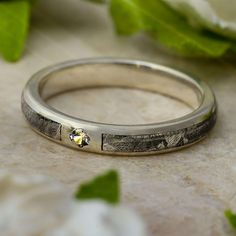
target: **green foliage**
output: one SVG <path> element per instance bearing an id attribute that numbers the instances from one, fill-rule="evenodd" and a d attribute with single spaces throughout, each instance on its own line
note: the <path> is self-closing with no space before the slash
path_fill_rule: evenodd
<path id="1" fill-rule="evenodd" d="M 118 33 L 124 35 L 131 35 L 140 31 L 147 32 L 157 41 L 182 55 L 191 56 L 218 57 L 222 56 L 229 50 L 236 53 L 236 43 L 229 39 L 220 37 L 216 34 L 194 29 L 182 15 L 168 6 L 161 0 L 86 0 L 96 3 L 108 3 L 115 26 Z M 7 61 L 17 61 L 22 54 L 29 27 L 30 10 L 33 4 L 37 0 L 0 0 L 0 53 Z"/>
<path id="2" fill-rule="evenodd" d="M 225 213 L 225 215 L 229 222 L 232 226 L 235 230 L 236 228 L 236 214 L 235 214 L 230 210 L 226 210 Z"/>
<path id="3" fill-rule="evenodd" d="M 232 51 L 236 53 L 236 44 L 233 44 L 232 47 Z"/>
<path id="4" fill-rule="evenodd" d="M 76 198 L 80 200 L 96 199 L 100 199 L 106 201 L 106 202 L 114 204 L 119 202 L 119 179 L 118 175 L 116 171 L 111 170 L 103 175 L 97 177 L 91 181 L 83 184 L 81 185 L 75 195 Z"/>
<path id="5" fill-rule="evenodd" d="M 30 1 L 26 0 L 12 0 L 10 1 L 0 1 L 0 52 L 5 59 L 9 61 L 16 61 L 21 55 L 24 48 L 25 38 L 26 40 L 28 29 L 29 24 L 30 6 Z"/>
<path id="6" fill-rule="evenodd" d="M 190 56 L 199 56 L 218 57 L 222 55 L 230 48 L 231 44 L 224 39 L 221 39 L 215 35 L 207 35 L 203 32 L 197 31 L 190 26 L 184 18 L 160 0 L 112 0 L 110 7 L 112 16 L 116 26 L 117 32 L 121 34 L 129 35 L 141 30 L 150 33 L 157 40 L 168 47 L 178 52 L 178 53 Z"/>

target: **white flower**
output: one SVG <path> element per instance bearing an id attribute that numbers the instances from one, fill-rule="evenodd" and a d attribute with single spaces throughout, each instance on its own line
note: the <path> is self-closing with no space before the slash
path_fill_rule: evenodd
<path id="1" fill-rule="evenodd" d="M 208 28 L 223 35 L 234 38 L 236 38 L 236 0 L 226 0 L 228 1 L 220 0 L 163 0 L 177 10 L 183 13 L 188 18 L 190 22 L 196 25 Z"/>
<path id="2" fill-rule="evenodd" d="M 132 211 L 123 207 L 112 207 L 102 202 L 95 201 L 91 201 L 78 204 L 71 215 L 65 223 L 62 226 L 57 228 L 52 232 L 46 235 L 49 236 L 64 236 L 68 235 L 73 236 L 79 235 L 84 236 L 133 236 L 139 236 L 144 235 L 144 228 L 142 223 L 137 215 Z"/>
<path id="3" fill-rule="evenodd" d="M 77 201 L 71 197 L 68 190 L 60 184 L 43 176 L 34 176 L 12 175 L 6 172 L 0 172 L 0 229 L 1 235 L 8 236 L 31 236 L 35 235 L 42 236 L 145 236 L 144 226 L 138 215 L 129 209 L 119 206 L 112 206 L 100 201 Z"/>

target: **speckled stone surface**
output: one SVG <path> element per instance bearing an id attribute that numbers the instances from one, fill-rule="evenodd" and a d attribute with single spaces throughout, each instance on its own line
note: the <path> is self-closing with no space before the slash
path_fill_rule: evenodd
<path id="1" fill-rule="evenodd" d="M 234 235 L 224 218 L 223 211 L 230 207 L 236 210 L 236 105 L 236 58 L 231 58 L 216 60 L 181 59 L 166 52 L 145 36 L 139 35 L 129 38 L 117 37 L 113 30 L 112 24 L 104 7 L 76 0 L 58 0 L 56 6 L 54 1 L 45 1 L 41 0 L 33 15 L 31 31 L 24 57 L 17 64 L 10 64 L 0 61 L 0 156 L 1 168 L 5 168 L 14 172 L 19 171 L 26 173 L 38 173 L 47 175 L 57 179 L 66 184 L 72 193 L 78 184 L 96 174 L 111 168 L 119 170 L 122 180 L 122 202 L 136 209 L 147 223 L 151 235 L 158 236 L 213 236 Z M 120 157 L 104 156 L 71 150 L 49 141 L 34 133 L 25 122 L 20 110 L 20 102 L 21 92 L 28 78 L 40 68 L 60 61 L 91 56 L 117 56 L 149 60 L 187 71 L 207 81 L 214 89 L 219 105 L 219 116 L 216 127 L 206 140 L 196 145 L 184 150 L 163 155 L 143 157 Z M 143 112 L 138 113 L 136 121 L 148 121 L 155 118 L 152 114 L 159 114 L 160 119 L 184 113 L 188 111 L 180 104 L 173 104 L 162 98 L 149 96 L 136 92 L 128 94 L 123 91 L 105 91 L 94 107 L 101 107 L 104 100 L 108 100 L 107 107 L 113 107 L 109 113 L 96 112 L 96 108 L 90 110 L 86 114 L 86 107 L 81 107 L 85 115 L 93 115 L 95 119 L 129 119 L 129 115 L 121 116 L 114 108 L 114 103 L 121 92 L 123 100 L 119 104 L 124 113 L 128 107 L 126 101 L 130 101 L 133 107 L 143 108 Z M 70 97 L 82 95 L 68 95 L 49 101 L 55 105 L 70 110 Z M 172 109 L 171 113 L 166 110 L 165 117 L 160 117 L 165 106 Z M 99 91 L 90 92 L 90 100 L 94 98 Z M 135 102 L 134 96 L 141 97 L 143 102 Z M 153 105 L 157 102 L 158 106 Z"/>

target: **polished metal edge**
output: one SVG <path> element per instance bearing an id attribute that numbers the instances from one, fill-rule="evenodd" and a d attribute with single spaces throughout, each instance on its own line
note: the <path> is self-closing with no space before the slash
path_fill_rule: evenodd
<path id="1" fill-rule="evenodd" d="M 22 99 L 22 103 L 21 103 L 23 114 L 24 114 L 26 119 L 34 129 L 38 131 L 48 137 L 59 141 L 61 140 L 61 129 L 62 125 L 41 115 L 33 110 L 25 101 L 23 97 Z"/>
<path id="2" fill-rule="evenodd" d="M 204 121 L 187 128 L 182 129 L 175 131 L 170 132 L 153 134 L 139 135 L 120 135 L 106 134 L 102 134 L 102 150 L 106 152 L 156 152 L 169 149 L 177 148 L 183 146 L 187 146 L 193 143 L 202 138 L 212 129 L 215 124 L 216 120 L 216 110 L 210 117 Z"/>

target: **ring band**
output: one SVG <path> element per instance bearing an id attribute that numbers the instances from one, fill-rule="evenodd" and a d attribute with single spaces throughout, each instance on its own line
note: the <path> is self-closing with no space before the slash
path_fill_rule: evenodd
<path id="1" fill-rule="evenodd" d="M 166 152 L 176 150 L 193 144 L 205 137 L 215 124 L 217 111 L 216 101 L 213 93 L 206 83 L 176 70 L 160 65 L 148 62 L 132 60 L 109 58 L 96 58 L 71 61 L 46 68 L 33 75 L 26 85 L 22 94 L 22 110 L 28 122 L 34 130 L 46 137 L 61 144 L 81 150 L 105 154 L 130 155 L 143 155 Z M 182 101 L 192 107 L 192 112 L 179 118 L 158 123 L 129 125 L 101 123 L 80 119 L 63 113 L 49 106 L 46 101 L 49 97 L 62 92 L 83 88 L 96 87 L 100 87 L 109 86 L 135 88 L 163 94 Z"/>

